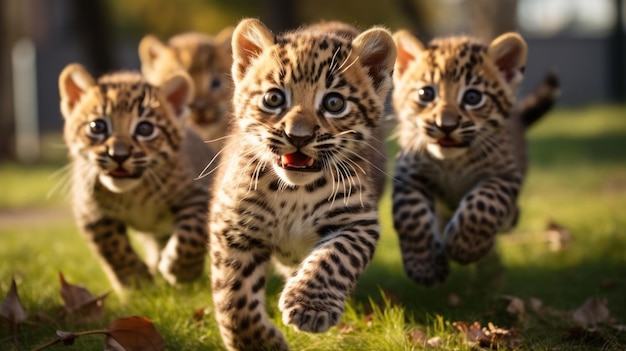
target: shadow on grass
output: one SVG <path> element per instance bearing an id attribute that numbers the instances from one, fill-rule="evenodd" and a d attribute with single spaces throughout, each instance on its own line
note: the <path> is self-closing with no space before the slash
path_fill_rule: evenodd
<path id="1" fill-rule="evenodd" d="M 525 266 L 507 267 L 500 265 L 498 256 L 494 254 L 478 264 L 463 266 L 454 264 L 451 276 L 444 284 L 430 288 L 417 285 L 408 279 L 400 268 L 376 264 L 372 265 L 360 280 L 354 298 L 358 304 L 368 305 L 370 297 L 375 301 L 380 300 L 380 290 L 390 294 L 406 308 L 407 316 L 420 323 L 435 315 L 440 315 L 449 320 L 458 320 L 471 321 L 475 319 L 488 322 L 498 305 L 502 308 L 502 295 L 512 295 L 525 300 L 536 298 L 542 301 L 544 305 L 565 311 L 573 311 L 588 298 L 595 297 L 607 298 L 608 307 L 619 324 L 626 324 L 626 262 L 601 258 L 584 260 L 575 266 L 555 268 L 530 264 Z M 458 305 L 452 306 L 449 301 L 451 293 L 459 297 Z"/>
<path id="2" fill-rule="evenodd" d="M 626 166 L 626 133 L 618 132 L 595 136 L 579 137 L 556 136 L 548 137 L 536 137 L 531 139 L 528 144 L 529 153 L 532 166 L 544 167 L 545 166 L 569 164 L 600 165 L 621 163 Z"/>

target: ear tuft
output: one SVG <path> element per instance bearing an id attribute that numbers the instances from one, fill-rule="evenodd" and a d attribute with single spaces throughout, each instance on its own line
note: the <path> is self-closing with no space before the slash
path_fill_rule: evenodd
<path id="1" fill-rule="evenodd" d="M 255 59 L 268 47 L 274 44 L 275 40 L 274 34 L 260 21 L 256 19 L 244 19 L 236 27 L 232 36 L 232 42 L 233 58 L 234 62 L 232 68 L 232 75 L 235 83 L 242 80 L 245 75 L 247 69 L 251 62 Z"/>
<path id="2" fill-rule="evenodd" d="M 403 75 L 411 63 L 419 59 L 422 53 L 425 49 L 424 44 L 414 36 L 407 30 L 401 30 L 393 34 L 393 36 L 397 49 L 397 57 L 394 70 L 394 74 L 399 78 Z"/>
<path id="3" fill-rule="evenodd" d="M 194 94 L 192 81 L 188 74 L 183 70 L 177 70 L 170 75 L 161 85 L 161 88 L 167 101 L 173 109 L 177 117 L 182 118 L 187 111 L 187 107 L 191 100 Z"/>
<path id="4" fill-rule="evenodd" d="M 368 74 L 373 80 L 375 89 L 379 94 L 386 95 L 391 85 L 391 78 L 397 53 L 396 47 L 392 37 L 388 30 L 380 27 L 375 27 L 362 33 L 353 40 L 352 45 L 361 64 L 368 70 Z"/>
<path id="5" fill-rule="evenodd" d="M 77 104 L 89 88 L 95 85 L 95 82 L 93 78 L 82 65 L 75 63 L 66 66 L 61 73 L 59 77 L 59 89 L 61 100 L 61 111 L 65 119 L 70 117 L 74 110 Z"/>
<path id="6" fill-rule="evenodd" d="M 493 40 L 489 45 L 488 52 L 493 61 L 501 73 L 506 82 L 515 90 L 519 85 L 523 79 L 523 73 L 527 57 L 527 45 L 523 38 L 518 33 L 510 32 L 501 35 Z"/>

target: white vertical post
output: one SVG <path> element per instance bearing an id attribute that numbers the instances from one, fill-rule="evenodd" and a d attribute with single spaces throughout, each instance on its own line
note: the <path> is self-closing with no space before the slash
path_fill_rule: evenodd
<path id="1" fill-rule="evenodd" d="M 36 51 L 34 43 L 29 38 L 23 38 L 16 42 L 12 50 L 13 87 L 14 97 L 15 120 L 16 136 L 16 152 L 18 160 L 25 163 L 32 163 L 38 161 L 40 154 L 40 141 L 39 134 L 37 89 L 36 64 Z"/>

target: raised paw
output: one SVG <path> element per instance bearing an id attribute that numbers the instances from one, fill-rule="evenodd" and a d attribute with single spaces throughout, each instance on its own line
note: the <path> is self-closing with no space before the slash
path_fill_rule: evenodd
<path id="1" fill-rule="evenodd" d="M 408 250 L 403 250 L 403 264 L 406 275 L 420 285 L 428 286 L 432 286 L 445 282 L 450 272 L 449 261 L 441 243 L 437 242 L 429 253 L 419 249 L 420 252 L 412 252 Z"/>
<path id="2" fill-rule="evenodd" d="M 489 227 L 485 228 L 478 227 L 466 226 L 459 228 L 451 222 L 446 229 L 446 250 L 451 259 L 462 264 L 467 264 L 475 262 L 482 258 L 490 251 L 494 244 L 495 240 L 495 229 Z"/>
<path id="3" fill-rule="evenodd" d="M 324 332 L 334 325 L 338 324 L 344 308 L 344 304 L 343 300 L 339 301 L 329 298 L 327 294 L 316 292 L 293 291 L 285 290 L 282 294 L 279 303 L 279 307 L 282 312 L 282 319 L 284 324 L 293 326 L 297 330 L 316 333 Z"/>

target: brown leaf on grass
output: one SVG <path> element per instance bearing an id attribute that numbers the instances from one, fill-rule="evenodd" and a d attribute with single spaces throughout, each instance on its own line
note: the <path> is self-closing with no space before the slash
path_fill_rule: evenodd
<path id="1" fill-rule="evenodd" d="M 14 327 L 26 321 L 28 317 L 27 313 L 20 300 L 18 293 L 15 279 L 12 279 L 11 286 L 7 295 L 2 302 L 0 306 L 0 315 L 8 320 Z"/>
<path id="2" fill-rule="evenodd" d="M 426 341 L 426 345 L 427 345 L 434 348 L 439 348 L 443 347 L 443 343 L 442 339 L 438 336 L 436 336 L 431 338 Z"/>
<path id="3" fill-rule="evenodd" d="M 508 349 L 515 349 L 521 345 L 521 341 L 514 329 L 506 329 L 500 328 L 489 322 L 487 327 L 481 327 L 480 323 L 475 322 L 471 325 L 465 322 L 454 322 L 453 324 L 457 329 L 457 330 L 465 335 L 468 342 L 473 345 L 477 345 L 481 347 L 488 347 L 494 349 L 499 349 L 503 348 Z"/>
<path id="4" fill-rule="evenodd" d="M 64 302 L 63 310 L 62 311 L 64 315 L 69 315 L 80 316 L 86 321 L 91 321 L 101 319 L 104 311 L 104 301 L 110 292 L 108 292 L 99 296 L 95 296 L 83 286 L 70 284 L 65 279 L 61 271 L 59 273 L 60 283 L 61 285 L 60 294 Z"/>
<path id="5" fill-rule="evenodd" d="M 426 345 L 427 337 L 426 333 L 422 330 L 417 328 L 414 328 L 408 332 L 407 337 L 408 335 L 408 340 L 411 344 L 422 345 Z"/>
<path id="6" fill-rule="evenodd" d="M 339 328 L 340 335 L 350 334 L 356 332 L 360 330 L 359 327 L 354 325 L 345 323 L 342 323 L 337 326 L 338 330 Z"/>
<path id="7" fill-rule="evenodd" d="M 563 226 L 552 220 L 550 220 L 547 225 L 546 238 L 548 242 L 550 250 L 556 252 L 561 251 L 567 248 L 570 244 L 572 240 L 572 236 L 569 230 Z"/>
<path id="8" fill-rule="evenodd" d="M 501 298 L 508 303 L 505 311 L 515 316 L 522 321 L 526 319 L 526 309 L 525 304 L 523 300 L 515 296 L 509 295 L 502 295 Z"/>
<path id="9" fill-rule="evenodd" d="M 71 332 L 66 332 L 64 331 L 58 330 L 57 329 L 56 334 L 62 341 L 64 345 L 69 346 L 74 344 L 75 340 L 77 337 L 75 333 Z"/>
<path id="10" fill-rule="evenodd" d="M 201 308 L 196 310 L 193 315 L 193 322 L 194 320 L 196 326 L 198 327 L 202 327 L 205 325 L 206 321 L 206 317 L 210 315 L 212 311 L 212 309 L 207 307 L 208 308 Z"/>
<path id="11" fill-rule="evenodd" d="M 108 326 L 108 334 L 105 340 L 105 351 L 160 351 L 165 350 L 165 344 L 164 340 L 158 331 L 154 326 L 150 320 L 142 317 L 133 316 L 133 317 L 122 318 L 114 321 Z"/>
<path id="12" fill-rule="evenodd" d="M 612 319 L 607 304 L 606 298 L 597 298 L 593 297 L 588 299 L 572 313 L 572 319 L 577 323 L 584 327 L 589 326 L 594 326 L 600 323 L 611 323 Z"/>

